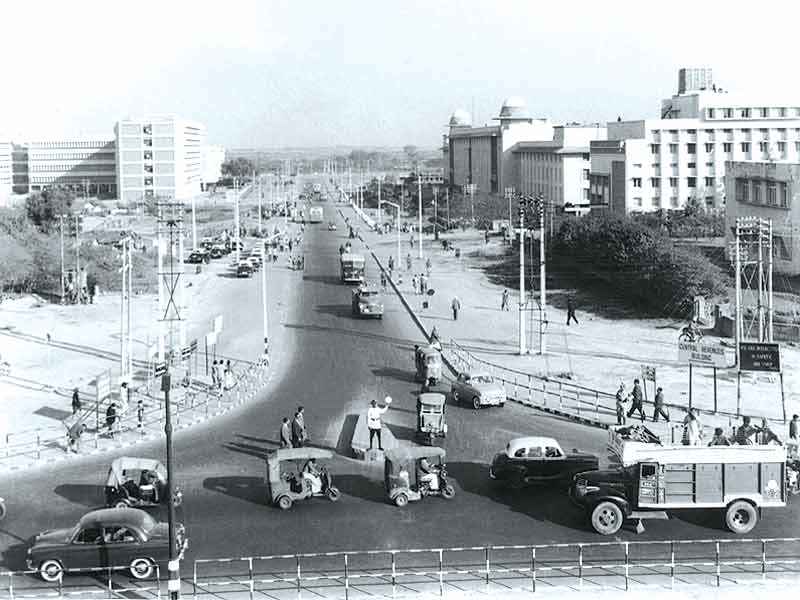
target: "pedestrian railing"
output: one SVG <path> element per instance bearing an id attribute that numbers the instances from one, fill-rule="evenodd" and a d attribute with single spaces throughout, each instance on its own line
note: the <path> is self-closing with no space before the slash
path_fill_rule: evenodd
<path id="1" fill-rule="evenodd" d="M 773 538 L 682 541 L 608 542 L 464 547 L 297 554 L 194 560 L 192 572 L 192 598 L 279 596 L 288 592 L 307 593 L 324 598 L 348 598 L 350 594 L 384 596 L 419 593 L 444 595 L 449 591 L 477 591 L 490 584 L 500 585 L 505 591 L 522 590 L 533 592 L 562 585 L 589 591 L 608 588 L 624 590 L 639 584 L 674 585 L 678 583 L 698 583 L 715 586 L 730 582 L 775 580 L 800 571 L 800 538 Z"/>
<path id="2" fill-rule="evenodd" d="M 211 387 L 192 385 L 185 389 L 180 386 L 174 389 L 174 395 L 170 400 L 173 412 L 173 426 L 181 427 L 203 419 L 215 413 L 250 400 L 261 387 L 268 372 L 268 366 L 265 362 L 247 363 L 239 361 L 236 365 L 236 373 L 233 385 L 226 389 L 218 390 Z M 0 462 L 24 459 L 39 461 L 48 450 L 63 454 L 67 447 L 67 431 L 63 423 L 52 427 L 6 433 L 4 447 L 0 456 Z M 164 421 L 164 398 L 146 394 L 145 389 L 135 390 L 132 400 L 124 414 L 118 414 L 118 422 L 113 431 L 114 437 L 129 432 L 137 432 L 141 437 L 154 432 L 161 433 Z M 112 435 L 105 423 L 106 403 L 100 406 L 86 408 L 83 412 L 97 410 L 98 417 L 86 417 L 88 432 L 82 436 L 82 447 L 98 448 L 102 439 Z M 143 398 L 143 409 L 140 417 L 137 405 L 139 398 Z"/>

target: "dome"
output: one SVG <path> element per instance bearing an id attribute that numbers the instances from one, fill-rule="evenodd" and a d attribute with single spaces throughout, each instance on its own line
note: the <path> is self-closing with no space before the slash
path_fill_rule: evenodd
<path id="1" fill-rule="evenodd" d="M 457 109 L 451 116 L 449 122 L 449 126 L 454 127 L 458 127 L 471 126 L 472 123 L 470 114 L 462 109 Z"/>
<path id="2" fill-rule="evenodd" d="M 524 99 L 518 96 L 511 96 L 504 100 L 500 112 L 499 118 L 521 118 L 525 119 L 530 118 L 528 112 L 527 105 Z"/>

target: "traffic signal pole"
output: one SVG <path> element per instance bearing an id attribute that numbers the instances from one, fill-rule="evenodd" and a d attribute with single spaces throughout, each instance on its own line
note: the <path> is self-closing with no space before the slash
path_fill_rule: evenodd
<path id="1" fill-rule="evenodd" d="M 542 355 L 546 354 L 546 274 L 545 251 L 545 210 L 543 197 L 539 194 L 537 201 L 539 212 L 540 238 L 540 258 L 540 298 L 539 347 L 539 354 Z"/>
<path id="2" fill-rule="evenodd" d="M 168 592 L 171 600 L 179 600 L 180 594 L 179 555 L 175 537 L 175 507 L 173 494 L 174 476 L 172 460 L 172 433 L 170 400 L 169 395 L 171 382 L 168 370 L 162 377 L 162 388 L 165 400 L 165 425 L 164 429 L 166 437 L 166 466 L 167 474 L 166 491 L 168 502 L 168 541 L 169 545 L 168 580 Z"/>

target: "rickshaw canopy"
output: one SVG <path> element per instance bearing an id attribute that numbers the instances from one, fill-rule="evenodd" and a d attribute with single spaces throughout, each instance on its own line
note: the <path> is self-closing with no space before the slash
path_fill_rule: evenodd
<path id="1" fill-rule="evenodd" d="M 444 458 L 446 455 L 445 449 L 434 446 L 422 447 L 424 446 L 412 446 L 399 446 L 385 450 L 385 459 L 393 463 L 398 463 L 414 461 L 423 458 L 428 458 L 435 457 Z"/>
<path id="2" fill-rule="evenodd" d="M 119 457 L 113 461 L 109 470 L 106 486 L 115 487 L 124 483 L 126 477 L 132 476 L 128 472 L 135 472 L 138 474 L 145 470 L 154 471 L 160 479 L 166 481 L 167 477 L 166 470 L 160 461 L 154 459 L 135 457 Z"/>
<path id="3" fill-rule="evenodd" d="M 429 407 L 440 408 L 444 406 L 446 401 L 445 395 L 441 393 L 431 392 L 427 392 L 419 395 L 418 399 L 421 405 L 425 407 Z"/>

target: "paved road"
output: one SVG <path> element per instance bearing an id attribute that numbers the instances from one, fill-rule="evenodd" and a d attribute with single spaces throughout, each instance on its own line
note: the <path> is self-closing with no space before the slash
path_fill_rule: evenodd
<path id="1" fill-rule="evenodd" d="M 297 352 L 284 377 L 263 398 L 208 425 L 187 430 L 176 438 L 177 479 L 186 492 L 181 517 L 187 524 L 191 541 L 188 558 L 354 549 L 583 541 L 600 541 L 559 490 L 506 493 L 492 491 L 487 481 L 487 463 L 512 435 L 545 434 L 558 438 L 563 446 L 603 453 L 606 433 L 547 416 L 518 405 L 479 411 L 448 405 L 449 433 L 447 443 L 449 469 L 457 483 L 457 497 L 450 502 L 433 497 L 400 510 L 384 501 L 380 469 L 371 471 L 365 464 L 345 457 L 354 418 L 366 409 L 368 399 L 390 394 L 395 400 L 386 420 L 398 438 L 412 438 L 416 384 L 412 381 L 412 346 L 421 336 L 396 298 L 388 298 L 383 321 L 354 320 L 350 315 L 350 289 L 338 283 L 338 247 L 344 240 L 343 226 L 333 233 L 321 225 L 306 228 L 306 271 L 298 285 L 297 301 L 285 317 L 286 338 Z M 5 568 L 21 569 L 22 542 L 37 531 L 74 522 L 80 515 L 102 502 L 102 483 L 111 455 L 82 463 L 0 479 L 0 490 L 9 501 L 10 515 L 0 526 L 0 548 Z M 280 416 L 290 416 L 297 404 L 305 404 L 312 442 L 341 451 L 332 466 L 343 497 L 337 505 L 321 499 L 299 504 L 287 513 L 265 504 L 263 453 L 275 445 Z M 683 539 L 728 536 L 717 517 L 692 514 L 667 522 L 652 522 L 644 535 L 621 533 L 621 539 Z M 253 352 L 257 352 L 261 333 L 258 279 L 244 283 L 236 299 L 243 308 L 240 319 L 226 325 L 227 333 L 252 339 Z M 759 536 L 800 535 L 798 503 L 785 511 L 769 511 L 754 533 Z M 136 454 L 160 455 L 162 446 L 138 447 Z M 368 274 L 376 276 L 376 265 L 368 263 Z"/>

